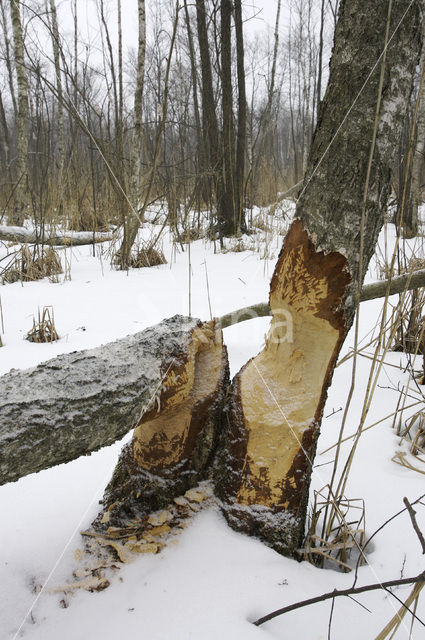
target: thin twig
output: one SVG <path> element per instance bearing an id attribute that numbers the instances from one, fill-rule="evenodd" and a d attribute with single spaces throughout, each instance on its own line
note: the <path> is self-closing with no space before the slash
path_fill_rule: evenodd
<path id="1" fill-rule="evenodd" d="M 416 512 L 406 497 L 404 497 L 403 500 L 408 512 L 411 519 L 412 525 L 417 535 L 421 545 L 422 549 L 422 553 L 425 554 L 425 540 L 423 535 L 418 525 L 416 518 Z"/>
<path id="2" fill-rule="evenodd" d="M 391 587 L 409 584 L 425 583 L 425 571 L 422 572 L 416 576 L 402 579 L 392 580 L 380 583 L 375 583 L 359 587 L 336 590 L 311 598 L 301 601 L 276 610 L 256 620 L 253 624 L 259 626 L 279 616 L 291 611 L 309 606 L 316 603 L 325 601 L 334 598 L 344 596 L 349 596 L 371 591 L 383 589 L 386 590 Z M 425 624 L 419 620 L 424 626 Z"/>

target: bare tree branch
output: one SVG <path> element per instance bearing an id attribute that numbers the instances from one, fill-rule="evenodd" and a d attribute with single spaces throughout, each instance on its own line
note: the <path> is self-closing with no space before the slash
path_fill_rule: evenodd
<path id="1" fill-rule="evenodd" d="M 253 624 L 259 626 L 285 613 L 320 602 L 342 596 L 349 596 L 380 589 L 387 590 L 391 587 L 408 584 L 425 583 L 425 571 L 422 572 L 416 576 L 407 578 L 366 585 L 359 587 L 352 587 L 342 590 L 334 590 L 330 592 L 286 606 L 256 620 Z M 420 619 L 415 616 L 424 627 L 425 625 Z"/>
<path id="2" fill-rule="evenodd" d="M 386 280 L 374 282 L 363 286 L 361 291 L 360 300 L 362 302 L 374 299 L 381 298 L 386 296 L 387 289 L 389 286 L 389 295 L 400 293 L 404 291 L 411 290 L 425 286 L 425 269 L 421 269 L 394 277 L 390 280 Z M 267 316 L 271 315 L 269 304 L 266 301 L 236 310 L 220 318 L 222 329 L 253 318 Z"/>
<path id="3" fill-rule="evenodd" d="M 419 528 L 416 518 L 416 512 L 406 497 L 404 496 L 403 501 L 406 506 L 408 512 L 411 519 L 412 525 L 419 539 L 422 549 L 422 553 L 425 554 L 425 540 L 423 535 Z"/>

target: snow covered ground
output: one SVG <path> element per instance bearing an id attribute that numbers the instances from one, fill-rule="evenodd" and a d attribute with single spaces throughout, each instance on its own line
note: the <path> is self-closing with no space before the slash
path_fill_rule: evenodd
<path id="1" fill-rule="evenodd" d="M 385 591 L 377 591 L 356 598 L 363 606 L 347 598 L 336 599 L 329 633 L 330 601 L 292 612 L 256 628 L 251 621 L 275 609 L 318 594 L 352 585 L 353 576 L 283 558 L 258 541 L 231 531 L 216 507 L 200 512 L 174 543 L 157 555 L 138 557 L 114 576 L 110 587 L 99 593 L 81 592 L 65 596 L 58 588 L 71 578 L 75 564 L 74 553 L 81 545 L 79 532 L 88 526 L 98 511 L 98 503 L 123 443 L 117 443 L 94 454 L 0 487 L 0 640 L 22 637 L 32 640 L 71 640 L 83 638 L 158 640 L 326 639 L 343 640 L 374 639 L 401 605 Z M 13 368 L 26 368 L 61 353 L 92 347 L 140 330 L 176 313 L 189 313 L 189 253 L 173 249 L 170 238 L 165 238 L 163 249 L 169 264 L 125 273 L 112 271 L 100 245 L 94 258 L 90 247 L 61 250 L 71 264 L 71 280 L 7 284 L 0 289 L 4 323 L 3 346 L 0 350 L 0 375 Z M 212 243 L 200 239 L 190 246 L 190 302 L 192 315 L 206 319 L 212 314 L 218 316 L 240 307 L 266 300 L 275 259 L 261 260 L 261 251 L 214 253 Z M 403 507 L 403 495 L 413 501 L 425 492 L 423 475 L 397 465 L 392 458 L 398 450 L 408 450 L 391 429 L 392 417 L 365 432 L 360 440 L 346 491 L 347 497 L 365 499 L 367 536 Z M 420 547 L 406 512 L 385 527 L 374 539 L 366 565 L 359 569 L 358 585 L 418 574 L 425 567 Z M 325 410 L 311 490 L 318 490 L 329 481 L 335 449 L 321 453 L 336 442 L 351 378 L 352 359 L 336 369 Z M 397 388 L 408 380 L 405 355 L 389 353 L 385 360 L 366 422 L 367 427 L 395 410 L 399 395 Z M 225 329 L 224 333 L 233 373 L 261 348 L 269 320 L 260 318 Z M 51 304 L 60 341 L 52 344 L 33 344 L 23 339 L 39 309 Z M 362 355 L 357 362 L 356 385 L 345 434 L 349 435 L 357 429 L 371 362 Z M 361 305 L 360 337 L 367 336 L 378 319 L 383 301 L 371 301 Z M 395 638 L 425 639 L 425 628 L 416 621 L 411 634 L 411 616 L 407 615 Z M 274 236 L 267 251 L 276 258 L 282 238 Z M 425 530 L 425 505 L 416 507 L 419 525 Z M 425 620 L 425 602 L 422 595 L 415 613 Z M 403 601 L 411 590 L 410 586 L 394 590 Z M 387 250 L 394 244 L 394 229 L 388 227 Z M 354 340 L 351 332 L 342 351 L 347 353 Z M 376 279 L 376 266 L 372 264 L 368 279 Z M 343 446 L 342 460 L 347 453 L 350 442 Z M 379 244 L 385 253 L 384 233 Z M 248 243 L 260 242 L 250 237 Z M 36 594 L 38 585 L 45 588 Z"/>

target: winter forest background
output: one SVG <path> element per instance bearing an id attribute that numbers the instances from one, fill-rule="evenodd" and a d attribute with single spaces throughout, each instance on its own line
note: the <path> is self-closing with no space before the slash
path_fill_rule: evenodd
<path id="1" fill-rule="evenodd" d="M 303 182 L 317 124 L 323 120 L 325 92 L 341 0 L 0 0 L 0 285 L 0 376 L 38 365 L 54 357 L 104 345 L 146 329 L 174 315 L 223 320 L 231 377 L 266 345 L 270 310 L 267 301 L 273 268 L 309 180 Z M 413 89 L 391 148 L 388 209 L 355 308 L 357 323 L 348 333 L 329 388 L 311 481 L 305 535 L 297 561 L 227 527 L 208 479 L 153 515 L 145 540 L 112 539 L 107 559 L 90 552 L 82 532 L 89 530 L 121 450 L 131 436 L 88 456 L 0 485 L 0 640 L 98 637 L 154 640 L 295 638 L 349 640 L 361 638 L 422 639 L 425 615 L 421 580 L 402 583 L 423 570 L 424 493 L 425 415 L 423 410 L 425 269 L 423 225 L 424 151 L 425 147 L 424 48 L 413 78 Z M 322 594 L 373 583 L 380 587 L 369 593 L 332 599 L 285 614 L 258 627 L 251 623 L 272 610 Z M 332 159 L 343 146 L 343 121 L 322 156 Z M 241 307 L 252 320 L 244 323 L 226 315 Z M 396 295 L 386 290 L 389 280 L 401 275 Z M 392 580 L 398 583 L 386 591 L 381 584 Z M 340 212 L 329 226 L 330 239 Z M 376 27 L 382 37 L 384 22 Z"/>

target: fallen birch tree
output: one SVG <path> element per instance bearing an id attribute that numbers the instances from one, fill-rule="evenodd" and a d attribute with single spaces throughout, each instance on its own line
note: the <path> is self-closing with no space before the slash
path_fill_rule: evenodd
<path id="1" fill-rule="evenodd" d="M 25 371 L 12 371 L 0 378 L 0 485 L 49 467 L 75 459 L 114 442 L 136 425 L 137 458 L 145 456 L 150 471 L 156 468 L 162 455 L 174 460 L 185 455 L 197 459 L 193 464 L 194 476 L 209 460 L 215 440 L 216 419 L 207 426 L 204 420 L 217 398 L 208 397 L 214 384 L 224 389 L 224 380 L 227 374 L 227 356 L 221 340 L 221 331 L 214 321 L 204 323 L 178 315 L 140 333 L 94 349 L 62 355 Z M 186 468 L 185 482 L 191 483 L 190 472 Z M 181 424 L 175 421 L 181 412 Z M 210 368 L 209 355 L 214 360 Z"/>
<path id="2" fill-rule="evenodd" d="M 187 331 L 201 321 L 174 317 L 135 335 L 89 350 L 61 355 L 32 369 L 12 372 L 0 377 L 0 485 L 32 473 L 76 458 L 113 443 L 127 433 L 136 422 L 132 411 L 140 411 L 150 393 L 160 384 L 161 359 L 167 351 L 174 352 L 178 343 L 183 352 Z M 384 297 L 388 289 L 391 294 L 425 285 L 425 270 L 423 269 L 388 280 L 371 283 L 362 288 L 360 301 Z M 260 303 L 233 311 L 217 320 L 222 329 L 256 317 L 271 316 L 269 303 Z M 143 370 L 138 382 L 144 391 L 130 401 L 130 392 L 126 385 L 132 384 L 127 371 L 138 371 L 142 364 Z M 72 397 L 78 398 L 81 434 L 74 429 L 75 421 L 70 410 Z M 152 352 L 157 352 L 156 369 L 152 366 Z M 108 408 L 104 403 L 104 395 L 111 399 Z M 43 434 L 35 443 L 33 433 Z M 127 394 L 127 407 L 120 406 Z M 101 411 L 102 403 L 107 417 L 106 422 Z M 121 380 L 121 388 L 116 386 L 117 379 Z M 45 423 L 51 426 L 45 430 Z M 33 416 L 38 416 L 33 424 Z M 114 364 L 110 369 L 111 358 Z"/>
<path id="3" fill-rule="evenodd" d="M 177 352 L 177 344 L 183 354 L 190 330 L 200 321 L 174 317 L 135 335 L 93 349 L 61 355 L 32 369 L 12 372 L 0 377 L 0 485 L 32 473 L 76 458 L 113 443 L 127 433 L 135 423 L 135 416 L 161 383 L 162 359 L 166 352 Z M 368 300 L 411 289 L 425 285 L 425 268 L 388 280 L 371 283 L 362 288 L 360 301 Z M 233 311 L 218 320 L 222 329 L 256 317 L 271 316 L 269 303 L 260 303 Z M 143 368 L 139 378 L 130 379 L 128 372 L 138 372 L 142 364 Z M 142 389 L 139 396 L 131 397 L 138 385 Z M 77 413 L 80 421 L 78 432 L 75 428 Z M 73 412 L 72 403 L 78 404 L 78 412 Z M 105 405 L 105 396 L 110 400 Z"/>
<path id="4" fill-rule="evenodd" d="M 51 231 L 38 232 L 17 226 L 10 226 L 0 225 L 0 241 L 31 244 L 42 243 L 51 246 L 75 246 L 86 245 L 111 240 L 113 236 L 111 233 L 85 231 L 65 232 L 60 233 Z"/>

